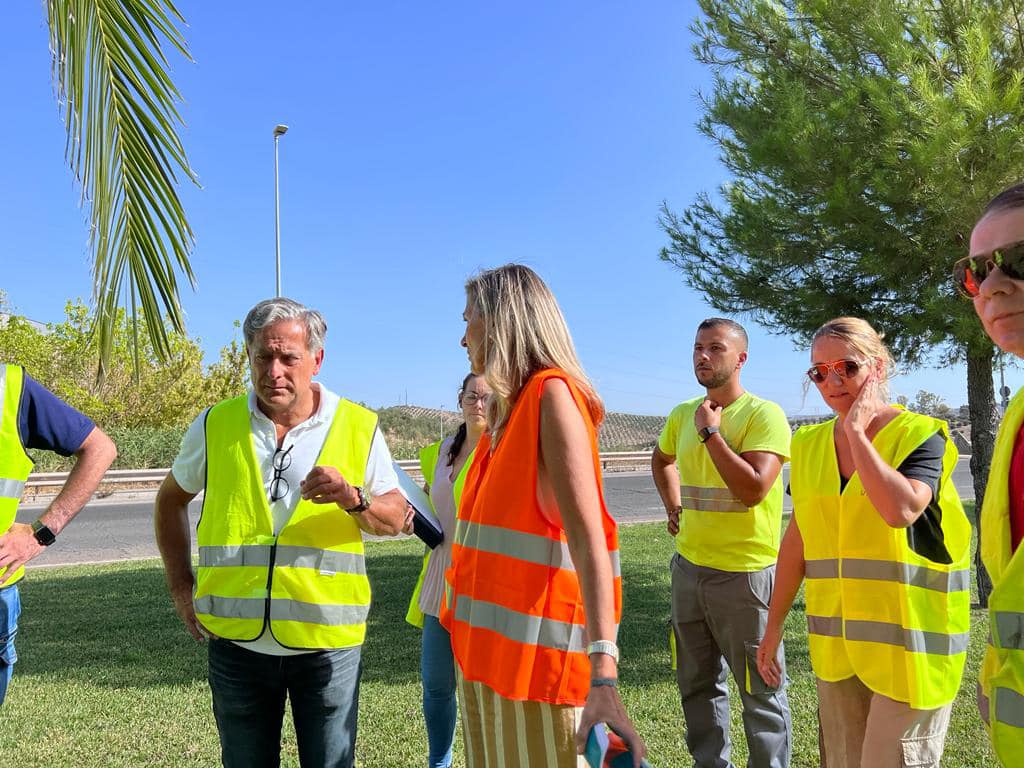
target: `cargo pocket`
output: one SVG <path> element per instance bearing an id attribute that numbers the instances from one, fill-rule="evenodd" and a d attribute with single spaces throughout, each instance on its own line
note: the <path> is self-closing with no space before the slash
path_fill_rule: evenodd
<path id="1" fill-rule="evenodd" d="M 904 768 L 938 768 L 944 747 L 945 732 L 918 737 L 902 739 L 900 742 Z"/>
<path id="2" fill-rule="evenodd" d="M 757 654 L 759 647 L 759 641 L 744 641 L 746 663 L 745 686 L 747 692 L 753 695 L 773 693 L 778 691 L 779 687 L 770 686 L 761 676 L 757 667 Z M 784 682 L 786 678 L 785 660 L 781 650 L 783 646 L 780 643 L 780 652 L 777 652 L 776 657 L 781 669 L 780 679 Z"/>

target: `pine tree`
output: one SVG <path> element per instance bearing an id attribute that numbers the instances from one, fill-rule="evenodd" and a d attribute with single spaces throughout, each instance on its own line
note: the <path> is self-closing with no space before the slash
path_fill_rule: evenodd
<path id="1" fill-rule="evenodd" d="M 883 332 L 898 358 L 908 365 L 931 359 L 967 361 L 975 499 L 980 510 L 994 441 L 993 349 L 968 303 L 956 296 L 949 279 L 951 263 L 966 253 L 967 237 L 986 202 L 997 192 L 1024 177 L 1024 32 L 1018 0 L 903 2 L 892 0 L 699 0 L 703 15 L 694 25 L 696 58 L 714 72 L 713 90 L 705 95 L 700 130 L 715 142 L 732 179 L 713 194 L 704 193 L 680 215 L 663 205 L 661 223 L 670 239 L 660 256 L 680 268 L 686 281 L 721 311 L 750 315 L 774 330 L 806 342 L 815 328 L 837 315 L 862 316 Z M 979 591 L 984 605 L 991 585 L 979 564 Z"/>

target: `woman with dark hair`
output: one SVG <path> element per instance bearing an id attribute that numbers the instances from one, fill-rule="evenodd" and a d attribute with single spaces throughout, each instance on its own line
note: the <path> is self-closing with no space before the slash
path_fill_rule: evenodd
<path id="1" fill-rule="evenodd" d="M 836 417 L 823 423 L 799 428 L 792 438 L 790 484 L 794 515 L 783 537 L 765 632 L 757 653 L 758 672 L 772 686 L 780 685 L 783 672 L 776 655 L 786 616 L 804 579 L 809 651 L 817 682 L 824 763 L 830 768 L 939 768 L 952 703 L 960 687 L 968 642 L 970 597 L 969 560 L 970 527 L 951 477 L 958 458 L 945 422 L 888 404 L 887 383 L 893 361 L 878 332 L 862 318 L 839 317 L 820 327 L 813 337 L 808 377 Z"/>
<path id="2" fill-rule="evenodd" d="M 440 621 L 451 632 L 468 768 L 515 766 L 575 767 L 592 727 L 603 722 L 619 733 L 632 748 L 634 766 L 639 766 L 645 748 L 624 710 L 617 689 L 617 629 L 621 614 L 621 594 L 616 525 L 604 505 L 596 431 L 605 413 L 600 399 L 580 366 L 565 320 L 551 291 L 531 269 L 514 263 L 481 273 L 468 281 L 464 340 L 473 373 L 485 375 L 492 389 L 487 425 L 466 480 Z"/>
<path id="3" fill-rule="evenodd" d="M 981 716 L 988 727 L 996 755 L 1005 766 L 1019 765 L 1024 753 L 1024 556 L 1021 545 L 1024 534 L 1024 388 L 1013 397 L 999 427 L 980 518 L 982 559 L 994 585 L 989 600 L 990 640 L 980 674 L 978 700 Z M 969 255 L 954 264 L 953 281 L 961 293 L 973 300 L 975 310 L 988 336 L 1003 351 L 1024 359 L 1024 184 L 1019 184 L 998 194 L 988 205 L 971 233 Z"/>
<path id="4" fill-rule="evenodd" d="M 406 615 L 406 620 L 422 629 L 421 673 L 423 688 L 423 709 L 428 739 L 428 767 L 433 768 L 450 768 L 457 714 L 455 673 L 450 637 L 438 620 L 445 572 L 450 565 L 456 518 L 463 487 L 474 452 L 486 426 L 486 404 L 491 390 L 482 375 L 468 373 L 458 393 L 458 401 L 464 420 L 453 436 L 423 448 L 419 455 L 426 491 L 444 534 L 443 542 L 427 554 Z"/>

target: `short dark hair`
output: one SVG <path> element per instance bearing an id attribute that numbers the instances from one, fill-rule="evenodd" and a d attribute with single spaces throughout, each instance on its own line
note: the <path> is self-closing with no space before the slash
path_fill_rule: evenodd
<path id="1" fill-rule="evenodd" d="M 729 318 L 715 317 L 704 319 L 698 326 L 697 331 L 706 330 L 722 326 L 727 327 L 742 339 L 745 349 L 749 344 L 747 332 L 741 324 Z"/>
<path id="2" fill-rule="evenodd" d="M 983 217 L 989 213 L 1018 208 L 1024 208 L 1024 183 L 1019 183 L 1002 191 L 991 200 L 985 208 L 982 214 Z"/>

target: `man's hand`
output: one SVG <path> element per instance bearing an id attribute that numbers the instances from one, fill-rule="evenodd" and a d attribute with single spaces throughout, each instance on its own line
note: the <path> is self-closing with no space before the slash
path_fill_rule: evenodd
<path id="1" fill-rule="evenodd" d="M 681 505 L 673 508 L 666 510 L 668 520 L 667 523 L 667 529 L 670 535 L 675 536 L 678 534 L 680 527 L 680 517 L 682 509 Z"/>
<path id="2" fill-rule="evenodd" d="M 407 504 L 406 515 L 402 529 L 402 533 L 410 535 L 414 533 L 414 519 L 416 510 L 411 504 Z"/>
<path id="3" fill-rule="evenodd" d="M 705 399 L 696 410 L 694 416 L 694 421 L 695 427 L 698 432 L 707 426 L 720 427 L 721 421 L 722 406 L 716 402 L 710 399 Z"/>
<path id="4" fill-rule="evenodd" d="M 328 466 L 315 466 L 300 484 L 302 498 L 318 504 L 335 504 L 343 509 L 350 509 L 358 506 L 360 502 L 359 494 L 355 489 L 341 474 L 336 468 Z"/>
<path id="5" fill-rule="evenodd" d="M 17 569 L 46 550 L 35 538 L 31 525 L 17 523 L 13 523 L 8 531 L 0 537 L 0 567 L 8 568 L 0 579 L 0 587 L 13 575 Z"/>
<path id="6" fill-rule="evenodd" d="M 205 642 L 207 633 L 198 621 L 195 614 L 191 584 L 176 584 L 169 587 L 175 610 L 189 632 L 197 642 Z"/>

